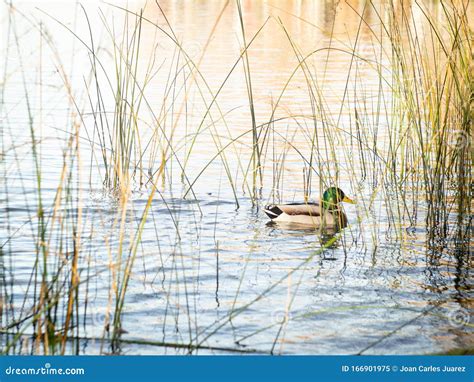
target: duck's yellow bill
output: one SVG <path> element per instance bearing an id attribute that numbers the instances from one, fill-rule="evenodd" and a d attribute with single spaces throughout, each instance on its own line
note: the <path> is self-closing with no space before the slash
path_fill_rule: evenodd
<path id="1" fill-rule="evenodd" d="M 345 195 L 342 201 L 348 203 L 352 204 L 356 204 L 356 201 L 353 200 L 346 196 Z"/>

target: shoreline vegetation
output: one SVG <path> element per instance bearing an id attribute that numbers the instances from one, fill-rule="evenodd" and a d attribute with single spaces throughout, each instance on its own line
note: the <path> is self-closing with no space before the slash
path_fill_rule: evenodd
<path id="1" fill-rule="evenodd" d="M 472 177 L 473 159 L 472 132 L 474 89 L 473 31 L 469 1 L 440 1 L 435 11 L 424 3 L 366 2 L 357 8 L 347 4 L 359 19 L 356 37 L 344 48 L 331 33 L 328 44 L 305 52 L 280 16 L 270 16 L 260 25 L 249 28 L 244 7 L 239 0 L 223 2 L 208 36 L 204 34 L 197 52 L 181 38 L 159 2 L 154 3 L 160 17 L 150 18 L 143 9 L 136 11 L 113 5 L 104 6 L 121 17 L 110 19 L 100 7 L 93 19 L 99 19 L 104 33 L 98 37 L 85 7 L 78 7 L 77 16 L 88 24 L 88 34 L 77 32 L 74 27 L 38 8 L 34 17 L 6 2 L 7 12 L 0 112 L 2 123 L 2 230 L 0 253 L 1 285 L 1 341 L 3 354 L 80 354 L 90 319 L 89 297 L 100 276 L 107 302 L 100 314 L 101 336 L 94 338 L 102 354 L 119 354 L 129 340 L 138 345 L 141 340 L 128 339 L 123 319 L 130 285 L 147 254 L 143 249 L 144 232 L 154 231 L 157 248 L 162 236 L 154 209 L 158 201 L 174 228 L 170 235 L 179 254 L 183 227 L 173 197 L 193 204 L 196 221 L 203 212 L 197 188 L 216 167 L 222 173 L 218 191 L 232 195 L 236 210 L 244 203 L 258 211 L 268 200 L 281 201 L 287 160 L 294 155 L 302 165 L 302 200 L 309 201 L 331 185 L 346 184 L 359 202 L 350 233 L 364 232 L 372 238 L 374 257 L 382 234 L 373 204 L 381 199 L 389 228 L 384 233 L 403 247 L 416 234 L 423 233 L 426 264 L 433 268 L 442 267 L 447 255 L 467 279 L 472 267 Z M 44 180 L 49 162 L 43 157 L 50 138 L 43 136 L 42 117 L 35 114 L 24 69 L 26 62 L 17 21 L 28 24 L 40 43 L 40 59 L 52 59 L 68 107 L 69 126 L 55 127 L 63 138 L 57 152 L 62 164 L 56 180 Z M 193 351 L 203 349 L 227 352 L 259 352 L 259 349 L 208 345 L 212 336 L 267 296 L 344 236 L 342 231 L 322 241 L 314 253 L 243 304 L 234 304 L 227 314 L 200 328 L 189 316 L 189 337 L 180 342 L 156 341 L 155 345 Z M 269 116 L 258 113 L 260 100 L 255 94 L 257 86 L 253 48 L 270 25 L 277 26 L 283 37 L 282 43 L 296 63 L 279 94 L 272 94 Z M 241 45 L 230 70 L 216 87 L 216 78 L 208 79 L 200 68 L 224 16 L 234 8 L 239 30 L 235 30 Z M 10 203 L 16 196 L 8 177 L 17 175 L 29 219 L 25 224 L 33 239 L 24 241 L 35 260 L 27 283 L 18 290 L 15 280 L 15 256 L 18 231 Z M 94 228 L 84 183 L 114 206 L 101 246 L 109 261 L 104 269 L 95 269 L 91 245 Z M 348 58 L 347 81 L 337 113 L 324 91 L 329 59 L 334 53 Z M 73 37 L 75 48 L 88 58 L 80 66 L 80 81 L 71 77 L 54 37 L 46 28 L 49 22 Z M 26 143 L 17 144 L 4 99 L 8 87 L 17 85 L 29 123 Z M 238 74 L 248 96 L 234 107 L 246 117 L 246 131 L 236 131 L 228 121 L 231 111 L 220 106 L 223 95 Z M 308 99 L 301 114 L 285 113 L 287 98 L 297 75 L 303 77 Z M 199 153 L 202 136 L 209 137 L 209 159 L 202 160 Z M 368 72 L 379 86 L 368 94 L 362 73 Z M 371 49 L 359 50 L 362 29 L 372 39 Z M 326 62 L 322 77 L 312 63 L 316 56 Z M 188 305 L 192 286 L 185 282 L 180 292 Z M 24 79 L 22 84 L 9 84 L 12 71 Z M 272 355 L 287 321 L 285 317 L 271 349 Z M 471 348 L 448 351 L 442 354 L 473 354 Z M 293 142 L 296 133 L 307 140 L 305 148 Z M 159 43 L 172 52 L 165 59 L 159 55 Z M 313 23 L 300 15 L 286 15 L 309 26 Z M 155 33 L 155 46 L 144 44 L 150 33 Z M 18 67 L 12 68 L 8 56 L 18 58 Z M 156 89 L 157 74 L 167 80 Z M 41 106 L 42 80 L 37 81 Z M 415 21 L 414 12 L 423 21 L 421 26 Z M 459 289 L 472 287 L 462 280 Z M 216 256 L 219 263 L 219 244 L 216 240 Z M 33 164 L 23 171 L 26 159 Z M 178 264 L 187 260 L 178 255 Z M 291 134 L 288 125 L 297 126 Z"/>

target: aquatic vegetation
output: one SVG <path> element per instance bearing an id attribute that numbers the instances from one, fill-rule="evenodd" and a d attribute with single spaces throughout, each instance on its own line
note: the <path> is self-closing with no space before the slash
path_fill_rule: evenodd
<path id="1" fill-rule="evenodd" d="M 471 327 L 468 300 L 472 240 L 472 132 L 474 87 L 472 7 L 467 1 L 444 1 L 434 4 L 394 2 L 326 3 L 324 31 L 310 13 L 268 5 L 255 14 L 238 0 L 206 10 L 208 30 L 195 30 L 192 42 L 166 2 L 157 2 L 138 9 L 107 5 L 96 8 L 77 6 L 70 21 L 50 9 L 29 10 L 3 3 L 6 29 L 0 104 L 2 190 L 0 242 L 0 339 L 2 353 L 67 354 L 95 353 L 148 352 L 197 352 L 285 353 L 288 346 L 298 353 L 334 352 L 323 339 L 336 337 L 337 333 L 319 331 L 318 317 L 345 315 L 350 332 L 360 335 L 348 351 L 359 354 L 377 350 L 377 345 L 426 316 L 433 320 L 429 326 L 457 328 L 452 337 L 463 338 L 465 327 Z M 348 210 L 348 228 L 332 232 L 323 229 L 294 231 L 267 225 L 262 206 L 311 199 L 337 184 L 357 199 L 358 205 Z M 338 306 L 332 295 L 347 279 L 353 292 Z M 362 332 L 359 323 L 376 322 L 380 338 Z M 352 20 L 349 30 L 338 31 L 341 12 Z M 321 295 L 326 305 L 318 306 L 305 295 Z M 352 311 L 366 321 L 348 322 Z M 441 347 L 425 343 L 428 352 L 438 352 Z M 25 41 L 34 38 L 38 45 L 30 49 Z M 304 40 L 302 28 L 306 34 L 320 39 Z M 402 304 L 391 302 L 399 292 Z M 372 285 L 363 290 L 361 279 Z M 412 301 L 405 296 L 416 290 Z M 303 332 L 290 326 L 295 321 Z M 393 326 L 389 315 L 398 317 Z"/>

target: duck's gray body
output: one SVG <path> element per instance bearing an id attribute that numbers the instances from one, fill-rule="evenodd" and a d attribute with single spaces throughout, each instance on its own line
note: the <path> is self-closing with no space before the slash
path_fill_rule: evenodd
<path id="1" fill-rule="evenodd" d="M 323 209 L 320 203 L 294 203 L 290 204 L 267 205 L 264 209 L 264 211 L 270 219 L 275 222 L 293 223 L 308 226 L 328 228 L 344 228 L 347 224 L 347 217 L 340 209 L 330 210 Z"/>

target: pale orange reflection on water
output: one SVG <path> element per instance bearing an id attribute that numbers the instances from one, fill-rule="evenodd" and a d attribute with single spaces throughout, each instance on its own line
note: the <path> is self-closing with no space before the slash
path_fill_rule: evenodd
<path id="1" fill-rule="evenodd" d="M 455 328 L 446 319 L 446 314 L 471 305 L 464 295 L 468 269 L 457 256 L 447 256 L 435 266 L 428 263 L 425 226 L 410 226 L 410 232 L 397 220 L 400 204 L 394 195 L 377 191 L 377 176 L 387 170 L 381 165 L 389 138 L 393 96 L 390 89 L 392 49 L 384 31 L 393 15 L 418 29 L 420 49 L 430 54 L 431 35 L 423 11 L 412 2 L 384 1 L 246 1 L 241 2 L 247 54 L 237 4 L 233 1 L 161 1 L 118 1 L 111 5 L 90 1 L 82 6 L 65 2 L 19 2 L 16 14 L 2 7 L 3 50 L 9 49 L 1 69 L 6 84 L 2 107 L 9 128 L 4 147 L 16 147 L 7 154 L 7 172 L 12 180 L 8 197 L 11 220 L 6 234 L 14 250 L 22 249 L 10 273 L 27 285 L 36 243 L 21 238 L 37 210 L 25 208 L 24 191 L 37 194 L 30 159 L 29 111 L 34 116 L 32 125 L 41 144 L 43 195 L 53 206 L 63 163 L 64 142 L 69 142 L 71 127 L 81 125 L 80 138 L 83 190 L 84 217 L 84 258 L 108 275 L 110 257 L 119 252 L 116 235 L 122 214 L 117 201 L 103 190 L 101 152 L 97 146 L 99 116 L 113 123 L 117 90 L 116 65 L 128 61 L 122 55 L 136 30 L 136 13 L 144 8 L 137 78 L 146 98 L 137 117 L 138 155 L 144 174 L 153 174 L 169 155 L 164 176 L 144 230 L 137 267 L 131 281 L 125 326 L 131 338 L 183 341 L 183 336 L 198 337 L 234 308 L 249 301 L 281 278 L 285 282 L 215 335 L 218 343 L 238 348 L 236 340 L 244 338 L 259 351 L 268 352 L 277 341 L 264 327 L 270 317 L 288 308 L 288 296 L 295 296 L 294 317 L 298 320 L 278 342 L 281 353 L 357 353 L 387 333 L 407 323 L 425 307 L 430 313 L 394 335 L 393 343 L 369 350 L 379 354 L 433 352 L 473 343 L 469 327 Z M 310 158 L 313 162 L 312 197 L 320 195 L 319 171 L 350 194 L 355 193 L 360 204 L 346 208 L 350 225 L 332 245 L 320 254 L 321 246 L 335 238 L 309 230 L 266 225 L 267 219 L 250 201 L 252 142 L 252 119 L 249 96 L 250 81 L 255 118 L 262 145 L 263 192 L 259 204 L 276 198 L 285 201 L 303 200 Z M 130 220 L 125 224 L 131 235 L 148 197 L 149 185 L 138 184 L 129 198 Z M 99 115 L 91 67 L 91 42 L 102 66 L 98 75 L 104 104 L 103 115 Z M 440 1 L 423 1 L 423 10 L 441 22 L 440 35 L 447 32 Z M 97 308 L 107 308 L 108 277 L 96 284 Z M 355 112 L 363 116 L 360 133 L 372 138 L 364 148 L 357 145 Z M 228 176 L 234 183 L 242 206 L 236 210 Z M 18 34 L 18 47 L 7 22 L 13 13 Z M 447 313 L 430 314 L 439 302 L 447 303 Z M 189 195 L 185 201 L 183 195 L 193 180 L 197 202 Z M 410 41 L 402 32 L 399 45 L 410 47 Z M 360 167 L 362 153 L 366 155 L 367 175 Z M 377 160 L 368 146 L 377 143 Z M 158 351 L 138 346 L 133 352 Z M 426 213 L 425 205 L 417 207 L 420 216 Z M 174 149 L 172 155 L 166 148 L 168 141 Z M 468 12 L 472 24 L 473 9 Z"/>

